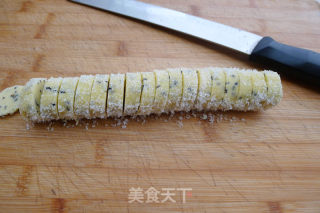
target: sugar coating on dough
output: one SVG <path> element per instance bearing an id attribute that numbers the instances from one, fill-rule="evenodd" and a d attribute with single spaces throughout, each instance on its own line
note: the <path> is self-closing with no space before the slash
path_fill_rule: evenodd
<path id="1" fill-rule="evenodd" d="M 249 107 L 250 103 L 250 101 L 252 98 L 252 82 L 251 78 L 252 74 L 252 71 L 251 71 L 242 70 L 238 72 L 239 74 L 239 91 L 237 99 L 238 99 L 236 104 L 235 107 L 236 110 L 245 111 L 247 111 Z"/>
<path id="2" fill-rule="evenodd" d="M 283 95 L 281 80 L 279 74 L 275 72 L 271 71 L 263 71 L 267 86 L 268 90 L 267 91 L 267 99 L 265 108 L 269 108 L 269 107 L 277 105 L 281 100 Z"/>
<path id="3" fill-rule="evenodd" d="M 124 93 L 125 79 L 125 75 L 123 74 L 111 74 L 110 77 L 109 85 L 108 89 L 107 108 L 107 116 L 110 117 L 121 117 L 123 113 L 123 105 Z"/>
<path id="4" fill-rule="evenodd" d="M 58 96 L 58 114 L 60 119 L 71 120 L 71 119 L 75 119 L 74 110 L 74 104 L 75 94 L 77 87 L 79 79 L 79 77 L 65 77 L 67 78 L 63 78 L 60 88 Z"/>
<path id="5" fill-rule="evenodd" d="M 126 73 L 126 78 L 125 93 L 124 114 L 125 115 L 135 115 L 138 111 L 140 104 L 140 100 L 142 84 L 141 73 L 137 72 L 139 73 Z"/>
<path id="6" fill-rule="evenodd" d="M 267 99 L 267 85 L 265 79 L 264 73 L 263 72 L 259 72 L 255 70 L 254 69 L 251 73 L 252 87 L 252 95 L 248 109 L 254 111 L 263 110 Z"/>
<path id="7" fill-rule="evenodd" d="M 153 72 L 142 72 L 142 86 L 141 99 L 139 108 L 138 113 L 140 115 L 148 115 L 152 113 L 153 106 L 155 97 L 155 76 Z"/>
<path id="8" fill-rule="evenodd" d="M 41 95 L 40 104 L 40 115 L 42 120 L 45 121 L 55 120 L 58 119 L 58 103 L 57 105 L 58 99 L 58 94 L 62 80 L 62 78 L 49 78 L 44 85 L 44 87 Z"/>
<path id="9" fill-rule="evenodd" d="M 238 69 L 234 68 L 228 68 L 226 69 L 225 70 L 226 77 L 225 88 L 225 92 L 222 105 L 224 111 L 225 110 L 229 110 L 234 109 L 236 104 L 239 91 L 239 87 L 240 81 L 239 73 Z"/>
<path id="10" fill-rule="evenodd" d="M 180 104 L 182 97 L 182 76 L 181 69 L 168 69 L 169 79 L 169 91 L 167 103 L 165 108 L 167 112 L 172 112 L 176 111 L 180 109 Z"/>
<path id="11" fill-rule="evenodd" d="M 109 75 L 105 75 L 97 74 L 95 77 L 91 92 L 90 103 L 90 114 L 91 118 L 105 118 L 106 116 L 106 106 L 108 89 L 109 81 Z"/>
<path id="12" fill-rule="evenodd" d="M 83 75 L 79 77 L 78 85 L 76 91 L 75 97 L 74 108 L 74 112 L 76 119 L 80 119 L 85 118 L 89 119 L 90 118 L 90 110 L 89 112 L 90 103 L 91 91 L 93 83 L 95 77 L 92 75 Z"/>
<path id="13" fill-rule="evenodd" d="M 209 68 L 203 68 L 197 70 L 199 84 L 198 89 L 198 94 L 196 100 L 195 109 L 199 111 L 206 110 L 210 101 L 212 85 L 213 81 L 211 77 L 212 75 L 211 71 L 213 70 Z"/>
<path id="14" fill-rule="evenodd" d="M 220 68 L 216 67 L 218 68 L 211 68 L 211 74 L 212 84 L 210 101 L 207 108 L 209 110 L 217 110 L 222 108 L 222 105 L 225 92 L 225 86 L 226 76 L 224 70 L 224 68 Z"/>
<path id="15" fill-rule="evenodd" d="M 23 89 L 21 94 L 21 98 L 19 106 L 19 109 L 20 113 L 24 118 L 33 122 L 39 122 L 41 121 L 40 112 L 40 100 L 44 84 L 45 84 L 46 80 L 45 78 L 31 78 L 26 84 Z"/>
<path id="16" fill-rule="evenodd" d="M 198 89 L 198 76 L 196 70 L 193 69 L 183 68 L 182 71 L 183 86 L 183 90 L 181 104 L 181 110 L 184 111 L 188 112 L 193 109 L 194 109 L 194 106 L 197 95 Z"/>
<path id="17" fill-rule="evenodd" d="M 167 102 L 169 91 L 169 75 L 167 71 L 163 70 L 155 70 L 154 72 L 156 84 L 155 91 L 155 97 L 153 107 L 153 113 L 155 113 L 159 114 L 165 112 L 165 107 Z"/>
<path id="18" fill-rule="evenodd" d="M 12 114 L 16 112 L 19 108 L 19 104 L 21 95 L 23 88 L 23 86 L 17 85 L 15 86 L 14 86 L 7 88 L 0 92 L 0 117 L 3 116 Z"/>

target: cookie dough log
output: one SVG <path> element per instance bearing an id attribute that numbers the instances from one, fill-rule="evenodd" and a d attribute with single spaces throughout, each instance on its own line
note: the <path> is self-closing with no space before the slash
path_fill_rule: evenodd
<path id="1" fill-rule="evenodd" d="M 224 111 L 235 109 L 239 91 L 239 87 L 240 81 L 239 73 L 238 69 L 234 68 L 229 68 L 225 69 L 226 78 L 225 94 L 223 100 L 222 106 Z"/>
<path id="2" fill-rule="evenodd" d="M 91 75 L 83 75 L 79 77 L 78 85 L 76 91 L 74 105 L 74 115 L 75 115 L 74 119 L 80 119 L 84 118 L 89 119 L 91 118 L 89 109 L 90 103 L 91 91 L 95 76 Z"/>
<path id="3" fill-rule="evenodd" d="M 194 109 L 194 106 L 196 99 L 198 91 L 198 77 L 197 73 L 195 69 L 191 69 L 183 68 L 182 70 L 183 88 L 181 104 L 181 111 L 189 112 L 190 110 Z"/>
<path id="4" fill-rule="evenodd" d="M 39 122 L 41 121 L 40 112 L 40 99 L 44 85 L 47 79 L 43 78 L 33 78 L 28 81 L 22 90 L 21 97 L 19 108 L 20 114 L 27 120 L 34 122 Z"/>
<path id="5" fill-rule="evenodd" d="M 155 97 L 155 76 L 153 72 L 143 72 L 141 73 L 142 77 L 142 86 L 141 99 L 139 109 L 137 114 L 140 115 L 148 115 L 152 113 L 153 105 Z"/>
<path id="6" fill-rule="evenodd" d="M 23 86 L 18 85 L 11 87 L 7 88 L 0 92 L 0 117 L 3 116 L 12 114 L 16 112 L 19 108 L 19 104 L 21 95 L 23 88 Z"/>
<path id="7" fill-rule="evenodd" d="M 107 116 L 110 117 L 121 117 L 123 113 L 123 105 L 124 93 L 125 79 L 125 75 L 123 74 L 111 74 L 110 77 L 109 85 L 108 89 L 107 106 Z"/>
<path id="8" fill-rule="evenodd" d="M 212 69 L 208 68 L 203 68 L 197 70 L 199 84 L 198 93 L 196 100 L 195 109 L 199 111 L 205 110 L 208 109 L 208 105 L 210 101 L 211 94 L 212 84 L 213 81 L 211 77 L 212 75 L 211 73 Z"/>
<path id="9" fill-rule="evenodd" d="M 77 87 L 79 79 L 79 77 L 65 77 L 67 78 L 63 78 L 60 88 L 58 96 L 58 115 L 60 119 L 69 120 L 75 119 L 74 110 L 74 104 L 75 94 Z"/>
<path id="10" fill-rule="evenodd" d="M 62 80 L 62 78 L 55 78 L 51 77 L 45 82 L 42 94 L 40 100 L 40 116 L 43 122 L 44 121 L 56 120 L 59 118 L 58 115 L 58 95 Z"/>
<path id="11" fill-rule="evenodd" d="M 276 105 L 281 101 L 283 94 L 281 80 L 279 74 L 275 72 L 271 71 L 263 71 L 268 90 L 267 91 L 267 99 L 264 106 L 265 109 L 269 108 Z"/>
<path id="12" fill-rule="evenodd" d="M 137 72 L 139 73 L 126 73 L 125 88 L 125 96 L 124 111 L 124 115 L 136 115 L 138 111 L 140 105 L 140 101 L 142 84 L 141 73 Z"/>
<path id="13" fill-rule="evenodd" d="M 106 116 L 106 109 L 107 97 L 109 81 L 109 75 L 105 75 L 97 74 L 95 77 L 91 92 L 90 103 L 90 114 L 91 118 L 105 118 Z"/>
<path id="14" fill-rule="evenodd" d="M 249 108 L 247 109 L 254 111 L 256 111 L 263 110 L 263 106 L 265 105 L 267 98 L 267 85 L 265 79 L 264 73 L 263 72 L 259 72 L 255 70 L 254 69 L 251 73 L 252 89 L 252 96 L 250 100 Z"/>
<path id="15" fill-rule="evenodd" d="M 172 112 L 180 110 L 180 104 L 182 97 L 182 71 L 179 69 L 168 69 L 169 79 L 169 91 L 167 103 L 165 109 L 166 112 Z"/>
<path id="16" fill-rule="evenodd" d="M 250 103 L 250 101 L 252 98 L 252 82 L 251 78 L 252 74 L 252 71 L 248 70 L 243 70 L 239 71 L 239 86 L 238 99 L 236 104 L 235 109 L 241 111 L 248 111 Z"/>
<path id="17" fill-rule="evenodd" d="M 215 110 L 223 109 L 222 104 L 223 104 L 223 100 L 225 93 L 226 80 L 226 76 L 224 70 L 224 68 L 220 68 L 216 67 L 218 68 L 211 68 L 211 74 L 212 84 L 210 100 L 209 104 L 207 109 L 210 110 L 217 111 Z"/>
<path id="18" fill-rule="evenodd" d="M 160 114 L 164 112 L 165 112 L 165 107 L 167 103 L 169 91 L 169 75 L 167 71 L 163 70 L 156 70 L 154 71 L 156 87 L 155 88 L 155 97 L 153 107 L 153 113 Z"/>

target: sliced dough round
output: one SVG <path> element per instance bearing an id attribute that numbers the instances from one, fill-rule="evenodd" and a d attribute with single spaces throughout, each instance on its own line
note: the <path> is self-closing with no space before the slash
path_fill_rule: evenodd
<path id="1" fill-rule="evenodd" d="M 110 77 L 109 85 L 108 89 L 107 106 L 107 116 L 110 117 L 121 117 L 123 113 L 123 107 L 124 91 L 125 79 L 125 75 L 123 74 L 111 74 Z"/>
<path id="2" fill-rule="evenodd" d="M 32 78 L 27 82 L 22 91 L 21 96 L 19 107 L 20 114 L 26 119 L 33 122 L 39 122 L 41 121 L 40 112 L 40 98 L 42 93 L 43 87 L 47 79 L 43 78 Z"/>
<path id="3" fill-rule="evenodd" d="M 205 110 L 208 108 L 208 104 L 210 101 L 212 87 L 212 83 L 213 81 L 211 77 L 212 73 L 211 74 L 212 69 L 208 68 L 204 68 L 202 69 L 198 69 L 197 71 L 199 84 L 198 93 L 195 106 L 196 110 L 200 111 Z"/>
<path id="4" fill-rule="evenodd" d="M 225 93 L 222 106 L 223 106 L 223 110 L 229 110 L 234 109 L 236 104 L 239 91 L 240 78 L 239 75 L 238 69 L 234 68 L 227 68 L 226 70 L 225 68 L 226 78 L 226 84 Z"/>
<path id="5" fill-rule="evenodd" d="M 169 79 L 169 91 L 168 98 L 166 106 L 166 111 L 168 112 L 172 112 L 176 111 L 180 109 L 180 105 L 182 97 L 182 74 L 180 69 L 168 69 Z"/>
<path id="6" fill-rule="evenodd" d="M 65 77 L 67 78 L 63 78 L 60 88 L 58 96 L 58 110 L 59 118 L 62 119 L 68 120 L 75 119 L 74 110 L 74 104 L 75 94 L 77 87 L 79 79 L 79 77 Z"/>
<path id="7" fill-rule="evenodd" d="M 83 75 L 79 77 L 78 85 L 76 91 L 75 97 L 74 108 L 75 119 L 80 119 L 85 118 L 89 119 L 90 117 L 90 110 L 89 112 L 90 103 L 91 91 L 93 83 L 95 77 L 92 75 Z"/>
<path id="8" fill-rule="evenodd" d="M 142 86 L 141 101 L 138 112 L 139 115 L 148 115 L 152 113 L 153 105 L 155 97 L 155 76 L 153 72 L 142 72 Z"/>
<path id="9" fill-rule="evenodd" d="M 263 71 L 265 78 L 268 90 L 267 91 L 267 99 L 266 104 L 268 104 L 264 107 L 268 108 L 276 105 L 281 101 L 283 94 L 281 80 L 279 74 L 275 72 L 271 71 Z"/>
<path id="10" fill-rule="evenodd" d="M 126 73 L 126 78 L 125 95 L 124 114 L 125 115 L 133 115 L 137 114 L 140 104 L 141 91 L 142 85 L 141 73 L 137 72 L 139 73 Z"/>
<path id="11" fill-rule="evenodd" d="M 90 112 L 91 118 L 105 118 L 106 116 L 106 106 L 108 89 L 109 81 L 109 75 L 103 75 L 97 74 L 95 77 L 91 92 L 90 103 Z"/>
<path id="12" fill-rule="evenodd" d="M 168 99 L 169 89 L 169 75 L 167 71 L 161 70 L 155 70 L 154 72 L 156 84 L 155 93 L 155 97 L 154 101 L 153 112 L 157 114 L 161 114 L 161 113 L 165 112 L 165 107 Z"/>
<path id="13" fill-rule="evenodd" d="M 58 94 L 62 80 L 62 78 L 50 78 L 45 82 L 44 86 L 40 101 L 40 115 L 42 120 L 44 121 L 48 121 L 58 119 L 58 106 L 57 101 L 58 103 Z"/>
<path id="14" fill-rule="evenodd" d="M 258 110 L 262 110 L 265 103 L 267 99 L 267 85 L 265 79 L 264 73 L 263 72 L 259 72 L 255 70 L 251 72 L 252 88 L 252 96 L 250 101 L 249 110 L 258 111 Z"/>
<path id="15" fill-rule="evenodd" d="M 17 85 L 12 87 L 7 88 L 0 92 L 0 117 L 3 116 L 9 115 L 15 113 L 19 108 L 19 104 L 21 96 L 22 90 L 23 90 L 23 86 Z"/>
<path id="16" fill-rule="evenodd" d="M 208 105 L 208 110 L 214 110 L 222 109 L 222 105 L 225 92 L 225 88 L 226 84 L 225 85 L 226 80 L 226 76 L 223 68 L 217 68 L 211 68 L 211 74 L 212 84 L 210 101 Z"/>
<path id="17" fill-rule="evenodd" d="M 184 111 L 188 112 L 194 108 L 195 101 L 197 96 L 198 88 L 198 76 L 196 70 L 183 68 L 182 70 L 183 86 L 183 91 L 181 103 L 181 110 Z"/>
<path id="18" fill-rule="evenodd" d="M 240 84 L 239 87 L 238 99 L 236 104 L 235 107 L 236 110 L 247 111 L 249 107 L 250 101 L 252 98 L 252 82 L 251 78 L 252 74 L 252 71 L 240 70 L 242 71 L 239 71 Z"/>

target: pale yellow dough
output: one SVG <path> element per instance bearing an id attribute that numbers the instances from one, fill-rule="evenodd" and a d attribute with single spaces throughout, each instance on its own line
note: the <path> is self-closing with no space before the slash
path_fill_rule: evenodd
<path id="1" fill-rule="evenodd" d="M 89 112 L 90 103 L 91 91 L 93 83 L 95 77 L 92 75 L 83 75 L 79 77 L 78 85 L 76 91 L 75 97 L 74 108 L 74 112 L 76 119 L 80 119 L 85 118 L 89 119 L 90 118 L 90 110 Z"/>
<path id="2" fill-rule="evenodd" d="M 239 81 L 240 85 L 239 86 L 239 91 L 237 99 L 237 103 L 235 107 L 235 109 L 245 111 L 247 111 L 249 107 L 251 98 L 252 96 L 252 82 L 251 78 L 252 74 L 252 71 L 248 71 L 242 70 L 243 71 L 239 71 Z"/>
<path id="3" fill-rule="evenodd" d="M 126 73 L 126 78 L 125 95 L 124 114 L 125 115 L 133 115 L 137 114 L 140 104 L 141 90 L 142 84 L 141 73 L 137 72 L 139 73 Z"/>
<path id="4" fill-rule="evenodd" d="M 60 88 L 58 96 L 58 110 L 59 118 L 62 119 L 68 120 L 73 119 L 75 118 L 74 111 L 74 105 L 75 93 L 77 88 L 78 80 L 79 82 L 79 77 L 65 77 L 67 78 L 63 78 Z"/>
<path id="5" fill-rule="evenodd" d="M 234 109 L 236 104 L 239 91 L 239 86 L 240 80 L 239 73 L 238 69 L 232 68 L 229 68 L 225 69 L 226 78 L 226 82 L 225 93 L 223 101 L 223 110 L 229 110 Z"/>
<path id="6" fill-rule="evenodd" d="M 169 112 L 173 112 L 179 110 L 180 110 L 180 105 L 182 97 L 182 76 L 181 69 L 168 69 L 169 79 L 169 91 L 168 98 L 166 106 L 166 111 Z"/>
<path id="7" fill-rule="evenodd" d="M 198 88 L 198 76 L 196 70 L 192 69 L 188 69 L 184 68 L 183 70 L 182 68 L 183 84 L 183 90 L 181 104 L 181 111 L 184 111 L 188 112 L 194 108 L 195 101 L 197 96 Z"/>
<path id="8" fill-rule="evenodd" d="M 155 70 L 154 73 L 156 82 L 155 95 L 153 110 L 154 113 L 159 114 L 163 112 L 165 112 L 165 107 L 168 99 L 169 89 L 169 75 L 167 71 L 161 70 Z"/>
<path id="9" fill-rule="evenodd" d="M 152 114 L 153 105 L 155 97 L 155 76 L 153 72 L 142 72 L 142 86 L 141 101 L 138 114 L 141 115 L 149 115 L 151 112 Z"/>
<path id="10" fill-rule="evenodd" d="M 0 117 L 2 116 L 9 115 L 14 113 L 19 109 L 19 105 L 22 91 L 24 86 L 17 85 L 12 87 L 7 88 L 0 92 Z"/>
<path id="11" fill-rule="evenodd" d="M 215 110 L 222 109 L 223 100 L 225 92 L 225 88 L 226 76 L 224 70 L 224 68 L 211 68 L 211 74 L 212 84 L 210 101 L 208 105 L 208 110 Z"/>
<path id="12" fill-rule="evenodd" d="M 125 79 L 125 75 L 123 74 L 111 74 L 110 77 L 109 85 L 108 89 L 107 108 L 107 116 L 110 117 L 121 117 L 123 113 L 123 105 L 124 91 Z"/>
<path id="13" fill-rule="evenodd" d="M 91 92 L 90 103 L 90 114 L 92 118 L 105 118 L 106 116 L 106 106 L 108 89 L 109 81 L 109 75 L 101 75 L 99 74 L 95 76 L 95 77 Z"/>
<path id="14" fill-rule="evenodd" d="M 58 103 L 57 105 L 58 99 L 58 94 L 62 80 L 62 78 L 49 78 L 46 82 L 43 89 L 41 96 L 40 103 L 40 115 L 42 120 L 45 121 L 55 120 L 59 118 L 58 115 Z"/>
<path id="15" fill-rule="evenodd" d="M 208 109 L 208 105 L 210 101 L 211 95 L 212 85 L 213 81 L 211 77 L 212 75 L 212 69 L 210 68 L 205 68 L 201 69 L 198 69 L 197 71 L 199 84 L 198 89 L 198 94 L 197 96 L 195 108 L 199 111 L 205 110 Z"/>
<path id="16" fill-rule="evenodd" d="M 271 71 L 263 71 L 265 78 L 268 90 L 267 93 L 267 103 L 266 101 L 267 106 L 265 107 L 269 108 L 269 107 L 277 105 L 281 100 L 283 95 L 282 88 L 281 80 L 279 74 L 275 72 Z"/>
<path id="17" fill-rule="evenodd" d="M 265 79 L 264 73 L 263 72 L 259 72 L 254 70 L 251 74 L 252 86 L 252 97 L 250 101 L 249 110 L 258 111 L 258 110 L 262 110 L 266 102 L 267 98 L 267 85 Z"/>
<path id="18" fill-rule="evenodd" d="M 28 81 L 22 90 L 21 97 L 19 108 L 20 114 L 26 119 L 30 121 L 37 121 L 37 122 L 41 121 L 40 112 L 40 98 L 42 93 L 43 87 L 47 79 L 43 78 L 33 78 Z"/>

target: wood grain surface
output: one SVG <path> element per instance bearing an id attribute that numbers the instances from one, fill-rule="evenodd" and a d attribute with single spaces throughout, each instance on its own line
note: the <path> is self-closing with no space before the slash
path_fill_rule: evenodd
<path id="1" fill-rule="evenodd" d="M 70 124 L 59 123 L 39 125 L 27 129 L 26 124 L 18 114 L 0 119 L 0 212 L 197 212 L 320 212 L 320 94 L 309 87 L 283 78 L 284 99 L 276 108 L 260 113 L 216 113 L 216 119 L 223 115 L 224 120 L 211 124 L 206 120 L 177 114 L 173 119 L 150 117 L 145 123 L 131 119 L 125 129 L 115 125 L 115 121 L 84 122 L 79 126 L 74 127 Z M 74 76 L 85 74 L 146 71 L 171 67 L 192 67 L 221 66 L 263 69 L 263 67 L 248 61 L 246 57 L 229 50 L 170 31 L 62 0 L 0 0 L 0 90 L 12 85 L 23 84 L 31 77 Z M 315 0 L 157 0 L 148 0 L 148 2 L 189 13 L 263 35 L 268 35 L 282 42 L 320 52 L 320 6 Z M 175 202 L 146 203 L 146 195 L 143 203 L 128 203 L 129 190 L 133 187 L 146 190 L 152 187 L 160 191 L 164 188 L 193 188 L 183 204 L 182 195 L 176 191 Z M 180 123 L 179 116 L 184 117 Z"/>

